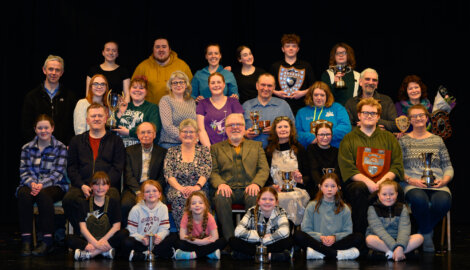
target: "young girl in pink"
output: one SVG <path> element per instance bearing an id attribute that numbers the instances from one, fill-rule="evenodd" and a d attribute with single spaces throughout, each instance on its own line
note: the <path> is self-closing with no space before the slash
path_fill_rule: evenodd
<path id="1" fill-rule="evenodd" d="M 226 246 L 226 242 L 224 238 L 219 238 L 217 227 L 214 217 L 209 211 L 210 207 L 209 203 L 203 191 L 194 191 L 188 198 L 185 205 L 184 212 L 181 222 L 179 235 L 180 239 L 176 241 L 175 247 L 177 248 L 174 257 L 177 260 L 186 260 L 206 257 L 216 260 L 220 259 L 220 250 Z"/>

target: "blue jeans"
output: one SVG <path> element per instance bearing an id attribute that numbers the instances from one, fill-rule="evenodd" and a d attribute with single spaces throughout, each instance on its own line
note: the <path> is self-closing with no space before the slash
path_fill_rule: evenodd
<path id="1" fill-rule="evenodd" d="M 430 190 L 416 188 L 408 191 L 405 196 L 406 200 L 411 206 L 412 214 L 415 218 L 418 224 L 420 233 L 425 234 L 430 233 L 438 222 L 446 215 L 449 210 L 451 206 L 451 195 L 447 192 L 444 191 Z"/>

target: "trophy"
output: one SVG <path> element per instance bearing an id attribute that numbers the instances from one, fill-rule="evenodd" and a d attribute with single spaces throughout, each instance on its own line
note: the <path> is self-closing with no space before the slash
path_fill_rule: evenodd
<path id="1" fill-rule="evenodd" d="M 259 123 L 260 129 L 265 130 L 263 129 L 270 126 L 270 120 L 260 120 Z"/>
<path id="2" fill-rule="evenodd" d="M 154 247 L 154 243 L 155 235 L 153 234 L 149 234 L 148 236 L 149 240 L 148 251 L 147 261 L 155 261 L 155 256 L 152 251 L 153 251 Z"/>
<path id="3" fill-rule="evenodd" d="M 427 187 L 431 187 L 436 184 L 434 183 L 435 177 L 431 168 L 432 159 L 433 153 L 421 153 L 421 157 L 423 161 L 425 167 L 421 179 L 424 180 L 424 181 L 427 186 Z"/>
<path id="4" fill-rule="evenodd" d="M 259 111 L 250 111 L 250 117 L 253 124 L 252 126 L 253 130 L 253 131 L 256 135 L 260 134 L 261 130 L 259 123 L 260 113 Z"/>
<path id="5" fill-rule="evenodd" d="M 343 65 L 337 64 L 339 65 L 331 66 L 330 67 L 330 71 L 331 69 L 336 76 L 336 73 L 343 73 L 345 74 L 351 71 L 351 67 L 349 66 Z M 346 88 L 346 85 L 342 77 L 339 77 L 339 79 L 336 83 L 335 81 L 335 88 L 341 89 Z"/>
<path id="6" fill-rule="evenodd" d="M 410 121 L 408 117 L 404 115 L 398 116 L 395 120 L 396 125 L 399 130 L 403 133 L 407 131 L 410 125 Z"/>
<path id="7" fill-rule="evenodd" d="M 266 233 L 267 226 L 265 222 L 260 220 L 258 222 L 256 226 L 257 232 L 260 237 L 260 245 L 256 246 L 256 250 L 255 261 L 257 263 L 263 264 L 264 263 L 269 263 L 269 260 L 267 248 L 262 242 L 262 239 Z"/>
<path id="8" fill-rule="evenodd" d="M 281 171 L 282 180 L 283 182 L 281 191 L 284 192 L 290 192 L 294 190 L 294 187 L 292 182 L 293 176 L 292 172 Z"/>
<path id="9" fill-rule="evenodd" d="M 322 171 L 323 175 L 333 173 L 335 172 L 335 168 L 322 168 Z"/>
<path id="10" fill-rule="evenodd" d="M 111 90 L 107 93 L 106 98 L 110 112 L 111 110 L 110 116 L 106 122 L 106 126 L 111 129 L 119 128 L 117 126 L 117 120 L 115 117 L 115 112 L 119 109 L 120 103 L 120 99 L 124 99 L 125 96 L 123 92 L 120 96 L 120 94 L 114 93 Z"/>

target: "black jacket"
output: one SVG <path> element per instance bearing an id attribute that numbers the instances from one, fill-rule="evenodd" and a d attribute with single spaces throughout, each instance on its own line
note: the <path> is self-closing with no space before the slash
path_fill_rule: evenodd
<path id="1" fill-rule="evenodd" d="M 67 173 L 72 185 L 80 189 L 83 184 L 89 185 L 89 184 L 94 173 L 98 171 L 103 171 L 107 173 L 111 182 L 111 186 L 121 190 L 121 178 L 125 163 L 125 149 L 121 138 L 109 131 L 106 131 L 106 133 L 101 139 L 96 160 L 93 157 L 93 152 L 89 140 L 89 130 L 79 135 L 74 136 L 71 140 L 69 145 L 68 154 Z"/>
<path id="2" fill-rule="evenodd" d="M 50 98 L 45 89 L 43 84 L 40 85 L 26 94 L 23 105 L 22 112 L 22 141 L 25 143 L 31 141 L 35 135 L 33 127 L 36 118 L 41 114 L 47 114 L 55 121 L 54 135 L 56 139 L 67 145 L 69 144 L 70 140 L 74 135 L 73 124 L 73 112 L 77 101 L 74 93 L 60 84 L 59 89 L 57 93 L 52 100 Z"/>

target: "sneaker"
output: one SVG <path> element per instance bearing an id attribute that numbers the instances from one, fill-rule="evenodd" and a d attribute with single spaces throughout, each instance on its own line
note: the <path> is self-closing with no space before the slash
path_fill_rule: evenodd
<path id="1" fill-rule="evenodd" d="M 307 251 L 306 258 L 307 260 L 316 259 L 320 259 L 320 260 L 324 259 L 325 255 L 321 253 L 320 253 L 313 249 L 309 247 L 307 247 Z"/>
<path id="2" fill-rule="evenodd" d="M 385 258 L 386 256 L 387 260 L 393 260 L 393 252 L 390 250 L 385 253 Z"/>
<path id="3" fill-rule="evenodd" d="M 353 260 L 359 257 L 360 253 L 358 249 L 354 247 L 344 250 L 338 250 L 337 255 L 337 259 L 340 260 Z"/>
<path id="4" fill-rule="evenodd" d="M 146 252 L 140 252 L 132 250 L 131 251 L 129 257 L 129 261 L 143 261 L 147 259 L 148 253 Z"/>
<path id="5" fill-rule="evenodd" d="M 88 260 L 92 257 L 91 256 L 89 252 L 84 250 L 76 249 L 74 255 L 74 259 L 78 261 Z"/>
<path id="6" fill-rule="evenodd" d="M 433 241 L 433 231 L 429 232 L 431 233 L 426 234 L 422 234 L 424 239 L 423 244 L 423 251 L 426 252 L 435 252 L 435 249 Z"/>
<path id="7" fill-rule="evenodd" d="M 219 260 L 221 255 L 220 251 L 218 248 L 217 250 L 207 255 L 208 258 L 212 260 Z"/>
<path id="8" fill-rule="evenodd" d="M 102 256 L 109 259 L 114 259 L 115 255 L 115 249 L 113 248 L 112 247 L 109 251 L 102 253 Z"/>
<path id="9" fill-rule="evenodd" d="M 189 252 L 183 251 L 181 249 L 177 249 L 174 253 L 173 258 L 176 260 L 189 260 L 194 259 L 191 253 L 193 252 Z"/>

